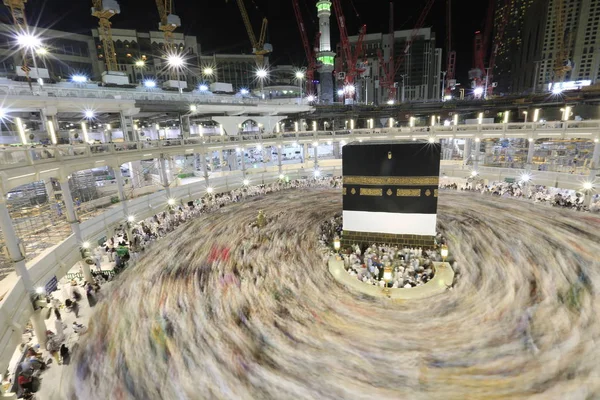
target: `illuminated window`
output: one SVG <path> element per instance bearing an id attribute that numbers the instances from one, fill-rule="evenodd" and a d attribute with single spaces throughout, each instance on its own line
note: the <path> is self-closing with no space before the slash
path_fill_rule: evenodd
<path id="1" fill-rule="evenodd" d="M 128 53 L 125 55 L 129 58 L 132 57 L 132 54 Z"/>

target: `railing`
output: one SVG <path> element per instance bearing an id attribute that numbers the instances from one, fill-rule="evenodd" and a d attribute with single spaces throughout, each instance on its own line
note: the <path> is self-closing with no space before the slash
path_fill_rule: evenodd
<path id="1" fill-rule="evenodd" d="M 31 90 L 27 84 L 3 80 L 0 84 L 0 95 L 7 96 L 32 96 L 41 97 L 68 98 L 108 99 L 125 100 L 150 101 L 180 101 L 197 104 L 225 104 L 251 106 L 266 105 L 298 105 L 298 99 L 281 99 L 265 100 L 249 97 L 242 97 L 238 95 L 222 95 L 198 91 L 178 93 L 166 91 L 156 88 L 126 88 L 92 87 L 68 83 L 55 84 L 47 84 L 40 89 L 37 85 Z M 307 101 L 303 100 L 301 105 L 308 105 Z"/>

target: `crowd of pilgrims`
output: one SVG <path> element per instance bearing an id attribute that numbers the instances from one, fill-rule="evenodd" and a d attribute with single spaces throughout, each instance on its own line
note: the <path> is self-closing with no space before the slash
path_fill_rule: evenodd
<path id="1" fill-rule="evenodd" d="M 345 270 L 351 275 L 366 284 L 383 287 L 398 288 L 409 288 L 423 285 L 432 279 L 435 273 L 433 262 L 443 261 L 439 252 L 439 246 L 446 243 L 446 239 L 439 232 L 435 239 L 434 247 L 430 249 L 414 248 L 393 246 L 381 244 L 361 245 L 356 244 L 342 248 L 341 255 L 343 257 Z M 342 237 L 342 217 L 340 213 L 330 219 L 323 222 L 320 227 L 320 245 L 330 247 L 335 237 Z M 383 279 L 384 267 L 392 267 L 392 279 L 387 282 Z"/>
<path id="2" fill-rule="evenodd" d="M 299 189 L 311 187 L 327 187 L 338 188 L 342 185 L 341 177 L 325 177 L 316 179 L 296 179 L 288 181 L 281 180 L 275 183 L 241 187 L 227 192 L 211 194 L 207 194 L 202 198 L 182 204 L 172 206 L 167 210 L 141 221 L 128 222 L 118 227 L 114 236 L 96 249 L 93 256 L 93 260 L 96 267 L 100 272 L 102 256 L 106 254 L 110 262 L 115 262 L 115 272 L 120 272 L 130 260 L 137 261 L 139 257 L 139 253 L 143 251 L 155 241 L 167 235 L 179 226 L 201 214 L 213 212 L 231 203 L 239 202 L 251 197 L 260 196 L 286 189 Z M 129 242 L 129 235 L 133 238 Z"/>
<path id="3" fill-rule="evenodd" d="M 467 183 L 459 184 L 455 182 L 447 183 L 440 183 L 440 189 L 448 189 L 477 192 L 503 197 L 510 197 L 526 199 L 538 203 L 581 211 L 600 212 L 600 195 L 597 194 L 593 196 L 589 208 L 584 205 L 584 196 L 582 193 L 566 189 L 552 188 L 540 185 L 531 185 L 528 189 L 522 183 L 493 182 L 487 185 L 480 183 Z"/>

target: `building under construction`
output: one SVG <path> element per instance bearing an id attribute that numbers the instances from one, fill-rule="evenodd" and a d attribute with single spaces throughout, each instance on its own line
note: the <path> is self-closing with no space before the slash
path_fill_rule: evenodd
<path id="1" fill-rule="evenodd" d="M 397 87 L 396 102 L 406 102 L 440 100 L 441 94 L 442 49 L 436 46 L 436 36 L 432 29 L 428 27 L 419 29 L 417 34 L 409 48 L 403 64 L 398 70 L 394 78 L 394 82 Z M 390 35 L 386 33 L 370 33 L 364 36 L 363 49 L 363 56 L 359 59 L 363 72 L 356 78 L 356 93 L 358 102 L 377 105 L 384 104 L 389 100 L 386 92 L 382 87 L 381 65 L 378 56 L 378 51 L 382 52 L 385 59 L 389 59 L 390 49 Z M 407 41 L 411 36 L 412 30 L 394 31 L 394 54 L 402 54 L 405 50 Z M 356 45 L 359 36 L 349 36 L 350 45 Z M 342 53 L 338 45 L 337 55 Z M 343 84 L 338 80 L 338 88 Z"/>

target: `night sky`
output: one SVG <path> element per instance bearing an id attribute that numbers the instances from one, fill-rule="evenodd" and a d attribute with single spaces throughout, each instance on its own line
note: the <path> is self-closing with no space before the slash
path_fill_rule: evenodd
<path id="1" fill-rule="evenodd" d="M 203 54 L 222 53 L 249 53 L 251 48 L 236 1 L 215 0 L 211 1 L 193 0 L 175 0 L 175 12 L 182 18 L 182 27 L 177 31 L 196 36 L 201 44 Z M 258 37 L 262 16 L 269 18 L 268 41 L 273 44 L 274 50 L 270 57 L 272 64 L 282 64 L 305 65 L 304 53 L 293 10 L 291 0 L 246 0 L 246 6 Z M 97 26 L 97 20 L 90 15 L 91 1 L 79 0 L 28 0 L 27 13 L 30 24 L 37 22 L 39 26 L 79 33 L 89 33 L 90 29 Z M 453 0 L 453 41 L 457 56 L 458 81 L 467 84 L 467 73 L 472 63 L 473 33 L 482 28 L 487 10 L 487 1 L 463 0 Z M 367 24 L 367 32 L 388 32 L 389 1 L 385 0 L 341 0 L 345 13 L 349 35 L 356 34 L 361 24 Z M 113 17 L 113 27 L 143 30 L 156 30 L 159 18 L 154 0 L 120 0 L 121 14 Z M 425 0 L 395 0 L 395 30 L 411 29 L 424 6 Z M 424 26 L 432 26 L 436 35 L 439 47 L 443 47 L 445 59 L 446 13 L 446 0 L 436 0 Z M 312 43 L 318 24 L 316 13 L 316 0 L 299 0 Z M 337 43 L 340 32 L 332 15 L 332 43 Z M 8 9 L 0 5 L 2 22 L 10 22 Z M 442 70 L 446 69 L 444 60 Z"/>

